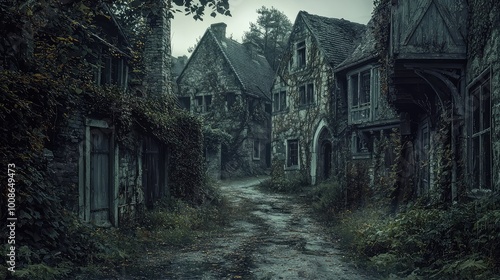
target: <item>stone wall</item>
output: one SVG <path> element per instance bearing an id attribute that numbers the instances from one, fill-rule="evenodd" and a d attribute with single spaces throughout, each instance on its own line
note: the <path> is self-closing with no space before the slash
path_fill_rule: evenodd
<path id="1" fill-rule="evenodd" d="M 253 160 L 252 155 L 254 138 L 261 139 L 263 147 L 261 151 L 263 155 L 265 151 L 265 144 L 269 142 L 269 133 L 270 121 L 267 116 L 265 121 L 253 120 L 249 111 L 249 100 L 256 100 L 256 106 L 264 112 L 264 104 L 259 100 L 249 96 L 240 83 L 231 66 L 220 49 L 218 44 L 225 44 L 216 40 L 215 36 L 223 36 L 222 31 L 213 36 L 212 31 L 207 31 L 194 52 L 178 81 L 178 96 L 190 100 L 190 111 L 194 114 L 198 114 L 204 120 L 204 124 L 214 129 L 220 129 L 232 135 L 234 144 L 239 146 L 235 152 L 238 156 L 237 160 L 229 159 L 225 156 L 224 149 L 207 153 L 207 159 L 210 163 L 207 170 L 215 178 L 223 178 L 238 177 L 264 173 L 267 168 L 265 156 L 261 156 L 260 160 Z M 207 113 L 196 107 L 196 97 L 211 95 L 211 108 Z M 233 106 L 229 107 L 226 101 L 226 93 L 233 93 L 235 98 Z"/>
<path id="2" fill-rule="evenodd" d="M 56 182 L 62 188 L 63 205 L 69 210 L 80 215 L 81 219 L 88 220 L 85 216 L 85 205 L 88 205 L 84 193 L 86 172 L 85 167 L 88 160 L 85 155 L 86 146 L 85 129 L 86 131 L 85 119 L 81 113 L 77 112 L 69 120 L 66 125 L 59 128 L 59 132 L 52 144 L 47 147 L 45 154 L 48 161 L 48 168 Z M 116 183 L 111 187 L 110 194 L 118 196 L 111 198 L 111 207 L 117 207 L 118 211 L 118 221 L 114 225 L 118 225 L 136 220 L 137 210 L 144 205 L 144 199 L 142 189 L 142 171 L 140 150 L 136 151 L 130 151 L 115 142 L 118 152 L 117 161 L 113 160 L 113 165 L 116 165 L 115 172 L 111 172 L 111 176 L 113 176 Z M 138 134 L 136 142 L 140 142 Z"/>

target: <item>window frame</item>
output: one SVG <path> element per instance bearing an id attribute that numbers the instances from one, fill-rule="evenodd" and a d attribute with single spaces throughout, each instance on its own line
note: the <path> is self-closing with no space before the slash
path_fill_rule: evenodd
<path id="1" fill-rule="evenodd" d="M 287 103 L 286 105 L 287 99 L 287 93 L 286 89 L 282 89 L 273 93 L 273 112 L 281 112 L 286 110 L 287 108 Z"/>
<path id="2" fill-rule="evenodd" d="M 359 123 L 374 120 L 375 110 L 378 106 L 378 99 L 380 88 L 380 84 L 379 65 L 369 65 L 347 73 L 347 88 L 349 107 L 349 123 Z M 369 78 L 368 82 L 364 78 L 367 74 Z"/>
<path id="3" fill-rule="evenodd" d="M 196 113 L 204 114 L 210 112 L 211 110 L 212 101 L 213 97 L 211 94 L 199 94 L 195 96 L 194 97 L 195 105 L 193 110 Z"/>
<path id="4" fill-rule="evenodd" d="M 494 124 L 492 118 L 492 96 L 491 92 L 492 88 L 492 72 L 490 67 L 479 75 L 467 86 L 466 101 L 467 146 L 467 171 L 469 180 L 468 189 L 469 194 L 483 194 L 492 192 L 494 190 L 493 173 L 492 133 Z M 474 101 L 479 101 L 479 128 L 475 132 L 475 116 Z M 484 114 L 486 107 L 489 111 L 488 127 L 484 127 Z M 484 96 L 483 92 L 484 88 L 488 88 L 488 95 L 486 100 L 487 104 L 484 104 Z M 474 142 L 478 138 L 478 151 L 474 151 Z M 489 169 L 489 179 L 485 175 L 485 169 Z M 480 100 L 473 100 L 477 91 Z M 488 155 L 489 160 L 485 160 L 486 152 Z M 486 140 L 489 147 L 484 147 Z M 476 158 L 478 166 L 474 166 Z"/>
<path id="5" fill-rule="evenodd" d="M 286 167 L 289 169 L 299 169 L 300 167 L 300 147 L 299 140 L 295 138 L 294 139 L 290 139 L 286 140 Z M 292 146 L 296 146 L 293 150 L 295 155 L 292 154 Z M 294 156 L 294 158 L 291 157 Z"/>
<path id="6" fill-rule="evenodd" d="M 315 88 L 314 83 L 307 83 L 300 85 L 298 89 L 299 97 L 299 107 L 304 107 L 312 105 L 316 104 L 315 103 Z"/>
<path id="7" fill-rule="evenodd" d="M 307 53 L 307 40 L 308 39 L 305 38 L 297 40 L 292 45 L 292 54 L 290 58 L 289 65 L 289 70 L 299 70 L 305 68 L 308 62 Z"/>

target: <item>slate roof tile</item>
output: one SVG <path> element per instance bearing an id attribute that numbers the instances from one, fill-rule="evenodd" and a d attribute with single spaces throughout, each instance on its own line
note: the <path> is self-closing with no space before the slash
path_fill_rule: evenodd
<path id="1" fill-rule="evenodd" d="M 311 14 L 301 10 L 299 13 L 300 14 L 318 42 L 319 47 L 322 49 L 327 59 L 332 66 L 335 67 L 347 58 L 359 41 L 366 28 L 366 26 L 362 24 L 356 23 L 343 19 L 330 18 Z"/>
<path id="2" fill-rule="evenodd" d="M 377 57 L 377 51 L 375 45 L 375 39 L 373 31 L 373 22 L 371 19 L 367 26 L 365 33 L 364 33 L 360 43 L 356 47 L 352 53 L 341 63 L 337 67 L 335 70 L 338 71 L 349 67 L 367 60 Z"/>
<path id="3" fill-rule="evenodd" d="M 221 39 L 217 39 L 223 52 L 239 78 L 245 89 L 250 93 L 266 99 L 270 98 L 269 94 L 273 83 L 274 76 L 274 72 L 265 58 L 265 57 L 259 54 L 251 54 L 244 45 L 237 42 L 229 38 L 223 38 Z"/>

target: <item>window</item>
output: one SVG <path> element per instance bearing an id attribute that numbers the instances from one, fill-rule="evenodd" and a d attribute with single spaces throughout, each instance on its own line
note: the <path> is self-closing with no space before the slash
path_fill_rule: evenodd
<path id="1" fill-rule="evenodd" d="M 282 91 L 274 93 L 273 98 L 274 112 L 284 111 L 286 108 L 286 91 Z"/>
<path id="2" fill-rule="evenodd" d="M 96 81 L 97 85 L 116 85 L 124 89 L 128 88 L 127 87 L 128 79 L 128 67 L 124 59 L 119 57 L 112 57 L 108 55 L 101 55 L 101 62 L 97 70 L 96 77 Z"/>
<path id="3" fill-rule="evenodd" d="M 302 42 L 297 43 L 296 48 L 296 54 L 297 64 L 297 68 L 301 68 L 305 66 L 306 64 L 306 48 L 305 41 L 300 41 Z"/>
<path id="4" fill-rule="evenodd" d="M 227 92 L 229 93 L 226 93 L 226 105 L 227 109 L 229 109 L 233 107 L 235 103 L 236 98 L 235 93 L 231 92 Z"/>
<path id="5" fill-rule="evenodd" d="M 314 104 L 314 86 L 311 82 L 311 84 L 304 85 L 299 87 L 299 105 L 307 105 Z"/>
<path id="6" fill-rule="evenodd" d="M 350 121 L 354 123 L 367 120 L 371 120 L 371 102 L 377 98 L 378 86 L 379 86 L 378 79 L 378 69 L 375 68 L 370 69 L 354 73 L 348 76 L 348 90 L 350 98 Z"/>
<path id="7" fill-rule="evenodd" d="M 212 96 L 210 95 L 198 95 L 200 96 L 195 96 L 195 98 L 196 112 L 200 113 L 204 113 L 209 112 L 211 108 Z"/>
<path id="8" fill-rule="evenodd" d="M 297 167 L 299 162 L 299 149 L 298 140 L 294 139 L 295 140 L 288 140 L 287 143 L 287 167 Z"/>
<path id="9" fill-rule="evenodd" d="M 260 140 L 258 139 L 254 139 L 253 144 L 253 159 L 256 160 L 260 160 Z"/>
<path id="10" fill-rule="evenodd" d="M 290 69 L 295 68 L 303 68 L 306 64 L 306 45 L 305 41 L 300 41 L 294 45 L 294 49 L 292 57 L 290 59 L 290 63 L 289 65 Z"/>
<path id="11" fill-rule="evenodd" d="M 370 158 L 371 155 L 368 143 L 370 140 L 369 136 L 365 133 L 360 131 L 356 132 L 353 132 L 351 139 L 351 152 L 353 156 L 353 159 L 365 159 Z"/>
<path id="12" fill-rule="evenodd" d="M 491 139 L 491 97 L 490 78 L 489 73 L 478 80 L 473 86 L 469 88 L 468 107 L 469 156 L 469 171 L 471 175 L 471 185 L 472 189 L 487 190 L 491 189 Z"/>
<path id="13" fill-rule="evenodd" d="M 180 97 L 179 100 L 179 104 L 182 109 L 186 109 L 184 110 L 190 111 L 190 97 Z"/>

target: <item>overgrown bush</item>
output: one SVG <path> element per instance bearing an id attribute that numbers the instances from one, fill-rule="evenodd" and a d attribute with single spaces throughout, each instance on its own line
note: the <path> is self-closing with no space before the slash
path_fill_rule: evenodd
<path id="1" fill-rule="evenodd" d="M 444 279 L 490 279 L 495 276 L 499 277 L 498 272 L 500 253 L 500 198 L 496 197 L 452 206 L 447 209 L 428 209 L 417 206 L 413 206 L 394 216 L 387 216 L 384 211 L 365 208 L 353 213 L 347 213 L 340 221 L 337 231 L 356 255 L 362 257 L 370 268 L 382 273 L 397 273 L 401 276 L 418 275 L 425 278 Z"/>
<path id="2" fill-rule="evenodd" d="M 345 192 L 342 186 L 338 182 L 328 181 L 320 184 L 315 188 L 311 196 L 313 201 L 312 206 L 314 210 L 320 213 L 328 215 L 335 214 L 339 213 L 346 209 L 346 199 Z"/>

